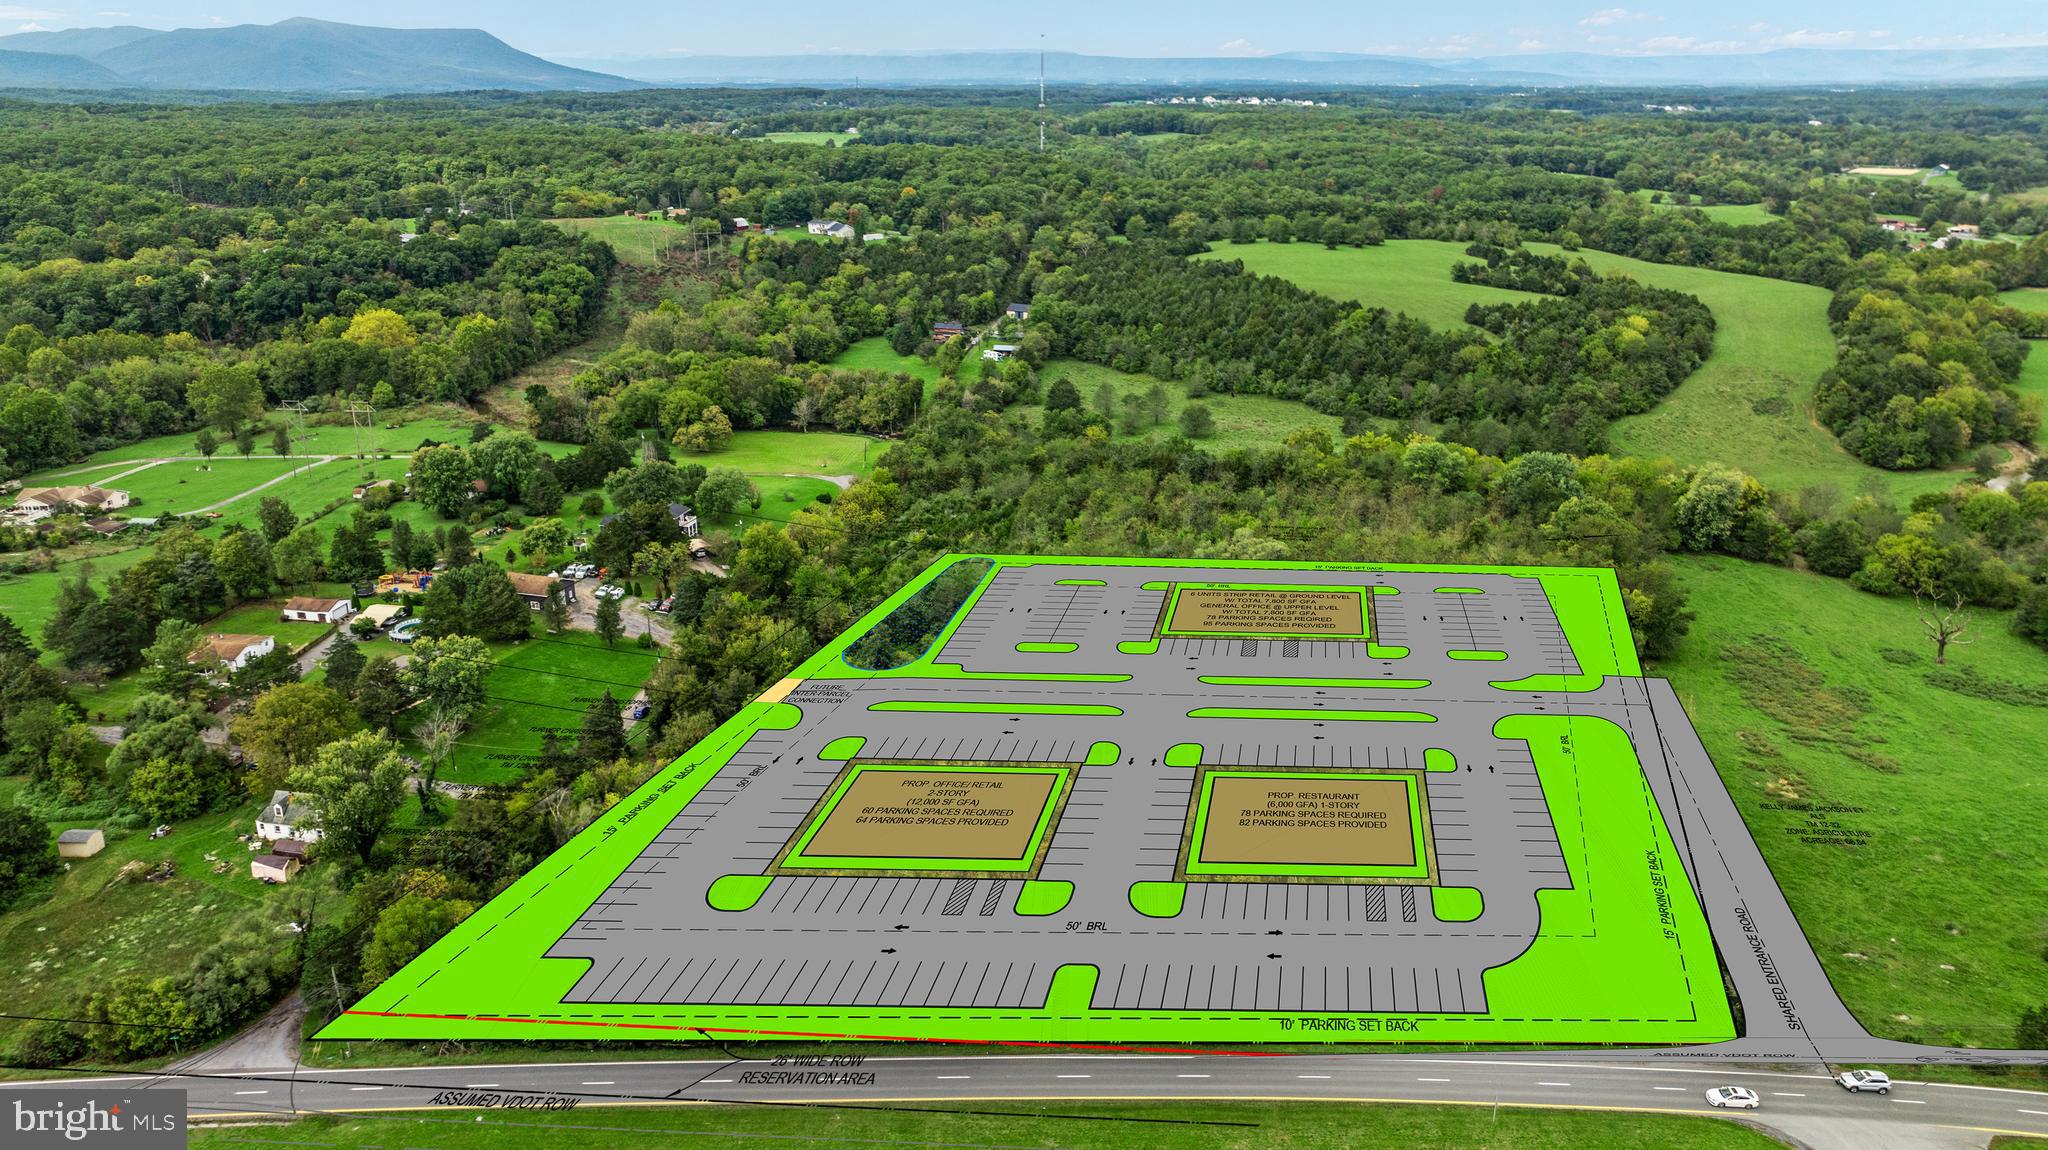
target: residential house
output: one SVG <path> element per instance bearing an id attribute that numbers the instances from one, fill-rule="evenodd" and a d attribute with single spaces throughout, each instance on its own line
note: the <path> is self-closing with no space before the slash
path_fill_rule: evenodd
<path id="1" fill-rule="evenodd" d="M 470 488 L 467 498 L 471 500 L 482 498 L 488 492 L 488 485 L 484 479 L 479 478 L 471 481 Z"/>
<path id="2" fill-rule="evenodd" d="M 807 221 L 805 226 L 809 234 L 818 235 L 827 234 L 828 230 L 835 225 L 838 221 L 814 218 Z"/>
<path id="3" fill-rule="evenodd" d="M 539 611 L 545 603 L 550 590 L 559 587 L 564 603 L 574 603 L 577 598 L 574 581 L 542 575 L 517 572 L 507 572 L 507 578 L 511 583 L 517 596 L 528 605 L 530 610 Z"/>
<path id="4" fill-rule="evenodd" d="M 61 858 L 91 858 L 105 848 L 103 832 L 99 829 L 80 829 L 63 830 L 57 837 L 57 851 Z"/>
<path id="5" fill-rule="evenodd" d="M 270 654 L 276 648 L 273 636 L 217 633 L 209 635 L 187 660 L 196 663 L 205 662 L 209 656 L 216 658 L 231 672 L 241 670 L 251 662 Z"/>
<path id="6" fill-rule="evenodd" d="M 251 877 L 256 880 L 271 883 L 288 883 L 301 868 L 302 864 L 298 859 L 276 854 L 265 854 L 251 860 Z"/>
<path id="7" fill-rule="evenodd" d="M 940 320 L 931 327 L 931 335 L 934 342 L 943 343 L 952 338 L 965 334 L 965 327 L 959 320 Z"/>
<path id="8" fill-rule="evenodd" d="M 87 514 L 101 513 L 129 506 L 131 498 L 128 492 L 86 485 L 70 486 L 23 488 L 13 506 L 18 514 L 32 521 L 53 515 L 70 513 Z"/>
<path id="9" fill-rule="evenodd" d="M 319 813 L 315 796 L 280 789 L 275 791 L 257 819 L 256 832 L 259 838 L 270 841 L 290 839 L 305 843 L 317 843 L 324 835 L 317 825 Z"/>
<path id="10" fill-rule="evenodd" d="M 735 232 L 743 233 L 753 230 L 754 226 L 744 217 L 733 217 L 732 221 Z"/>
<path id="11" fill-rule="evenodd" d="M 291 598 L 284 606 L 281 617 L 285 621 L 308 621 L 335 624 L 344 622 L 356 612 L 353 603 L 349 597 L 302 597 Z"/>
<path id="12" fill-rule="evenodd" d="M 106 536 L 111 536 L 119 533 L 129 527 L 129 521 L 103 517 L 85 521 L 85 526 L 96 533 Z"/>
<path id="13" fill-rule="evenodd" d="M 861 238 L 863 243 L 873 243 L 882 242 L 887 239 L 886 233 L 878 232 L 863 233 Z"/>
<path id="14" fill-rule="evenodd" d="M 983 360 L 990 361 L 1001 361 L 1009 359 L 1017 353 L 1017 345 L 1009 344 L 995 344 L 982 353 Z"/>
<path id="15" fill-rule="evenodd" d="M 699 532 L 699 519 L 691 508 L 681 503 L 672 503 L 667 506 L 668 513 L 685 536 L 696 536 Z"/>
<path id="16" fill-rule="evenodd" d="M 834 221 L 827 229 L 824 234 L 830 238 L 842 240 L 853 240 L 858 233 L 856 229 L 850 224 Z"/>
<path id="17" fill-rule="evenodd" d="M 1951 237 L 1962 238 L 1978 238 L 1981 234 L 1980 226 L 1975 224 L 1955 224 L 1948 229 L 1948 233 Z"/>
<path id="18" fill-rule="evenodd" d="M 1029 303 L 1011 303 L 1005 308 L 1005 313 L 1008 318 L 1019 321 L 1027 320 L 1031 310 Z"/>

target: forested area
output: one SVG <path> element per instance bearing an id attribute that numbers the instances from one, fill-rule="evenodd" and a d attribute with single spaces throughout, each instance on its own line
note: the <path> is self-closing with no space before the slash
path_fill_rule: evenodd
<path id="1" fill-rule="evenodd" d="M 1036 115 L 976 94 L 668 93 L 135 109 L 0 104 L 0 476 L 19 478 L 154 435 L 239 439 L 282 402 L 398 410 L 437 400 L 477 416 L 474 440 L 419 445 L 406 484 L 320 509 L 270 506 L 250 525 L 168 520 L 133 563 L 65 580 L 49 623 L 32 634 L 0 617 L 0 755 L 36 810 L 94 810 L 127 826 L 218 811 L 283 785 L 345 796 L 330 857 L 342 894 L 289 953 L 232 934 L 190 970 L 113 976 L 78 1008 L 88 1020 L 161 1024 L 189 1038 L 221 1035 L 297 982 L 320 1013 L 347 1005 L 941 554 L 970 551 L 1356 561 L 1588 564 L 1616 569 L 1637 643 L 1652 660 L 1679 650 L 1692 616 L 1670 556 L 1692 552 L 1803 567 L 1873 594 L 2016 612 L 2016 629 L 2048 647 L 2048 484 L 1952 487 L 1897 506 L 1859 490 L 1773 490 L 1711 459 L 1641 459 L 1610 454 L 1609 425 L 1669 397 L 1714 351 L 1716 319 L 1696 297 L 1589 270 L 1578 249 L 1792 280 L 1829 288 L 1839 360 L 1819 383 L 1814 414 L 1855 457 L 1892 470 L 1952 465 L 1992 442 L 2033 440 L 2041 409 L 2016 389 L 2042 322 L 1998 293 L 2048 283 L 2048 244 L 2002 194 L 2045 182 L 2039 105 L 2005 92 L 1959 106 L 1898 96 L 1742 95 L 1697 118 L 1645 114 L 1623 94 L 1334 94 L 1330 109 L 1197 111 L 1138 104 L 1061 106 L 1049 151 L 1036 151 Z M 530 613 L 480 543 L 514 528 L 535 572 L 571 553 L 657 586 L 673 637 L 646 641 L 648 715 L 628 746 L 611 684 L 509 782 L 456 803 L 436 800 L 431 772 L 485 701 L 489 644 L 568 643 L 560 598 Z M 276 593 L 440 566 L 406 662 L 344 642 L 308 677 L 283 653 L 228 675 L 188 660 L 207 620 Z M 1441 327 L 1242 272 L 1230 240 L 1357 247 L 1411 239 L 1468 243 L 1456 281 L 1528 293 Z M 741 432 L 829 430 L 881 438 L 874 472 L 771 522 L 720 455 Z M 545 221 L 684 207 L 709 242 L 640 273 L 629 317 L 612 248 Z M 1342 427 L 1217 448 L 1203 399 L 1299 402 Z M 16 1045 L 23 1059 L 157 1055 L 161 1030 L 49 1024 Z M 940 588 L 856 657 L 882 667 L 929 642 L 963 588 Z M 2007 241 L 1915 250 L 1872 218 L 1877 210 L 2008 231 Z M 141 687 L 117 746 L 96 751 L 78 699 L 126 674 Z M 734 217 L 789 225 L 822 214 L 892 234 L 862 247 L 738 233 Z M 1842 176 L 1850 165 L 1940 162 L 1959 169 L 1958 189 Z M 1086 367 L 1147 376 L 1155 401 L 1084 397 L 1068 375 Z M 670 504 L 746 522 L 710 533 L 720 566 L 699 566 Z M 941 319 L 1014 341 L 1015 357 L 984 362 L 971 335 L 932 345 Z M 10 529 L 8 561 L 50 561 L 69 536 Z M 849 128 L 843 147 L 768 142 L 764 133 Z M 201 738 L 219 709 L 246 761 L 233 763 Z M 1688 205 L 1760 204 L 1764 221 L 1732 224 Z M 894 350 L 891 367 L 837 363 L 862 340 Z M 607 650 L 623 638 L 615 605 L 590 625 Z M 574 365 L 521 378 L 524 369 L 575 346 Z M 485 403 L 524 426 L 483 427 Z M 590 520 L 588 539 L 571 543 L 571 508 Z M 22 884 L 49 880 L 28 848 Z"/>

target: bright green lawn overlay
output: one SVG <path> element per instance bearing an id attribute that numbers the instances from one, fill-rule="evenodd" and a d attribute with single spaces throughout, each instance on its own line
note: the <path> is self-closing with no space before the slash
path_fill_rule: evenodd
<path id="1" fill-rule="evenodd" d="M 911 1020 L 877 1007 L 852 1016 L 841 1007 L 639 1004 L 590 1008 L 564 1001 L 587 964 L 543 956 L 757 731 L 795 729 L 805 717 L 798 705 L 756 701 L 645 783 L 320 1032 L 321 1039 L 430 1038 L 439 1040 L 560 1038 L 562 1019 L 575 1021 L 580 1037 L 665 1040 L 799 1030 L 807 1033 L 1047 1042 L 1129 1041 L 1132 1025 L 1092 1011 L 1097 973 L 1092 964 L 1062 966 L 1042 1007 L 1007 1010 L 998 1018 L 979 1011 L 919 1009 Z M 1559 827 L 1573 889 L 1541 892 L 1545 926 L 1524 956 L 1488 973 L 1488 1014 L 1401 1015 L 1421 1028 L 1396 1040 L 1443 1042 L 1706 1042 L 1734 1035 L 1700 912 L 1662 826 L 1645 820 L 1645 782 L 1624 737 L 1596 720 L 1546 715 L 1510 720 L 1498 734 L 1528 740 L 1551 809 L 1584 810 L 1585 828 Z M 841 658 L 848 647 L 955 563 L 974 563 L 977 583 L 970 605 L 1005 565 L 1228 569 L 1255 580 L 1261 570 L 1388 571 L 1503 574 L 1540 579 L 1580 664 L 1589 675 L 1640 675 L 1614 575 L 1607 570 L 1436 566 L 1265 564 L 1245 561 L 946 555 L 806 660 L 790 677 L 799 681 L 850 682 L 947 674 L 936 657 L 968 608 L 958 610 L 939 639 L 908 665 L 886 671 L 859 671 Z M 1292 1018 L 1283 1012 L 1174 1012 L 1171 1033 L 1175 1041 L 1230 1043 L 1286 1041 Z M 1139 883 L 1126 889 L 1133 908 L 1164 920 L 1181 913 L 1184 885 Z M 1676 939 L 1665 939 L 1644 858 L 1656 858 L 1676 924 Z M 1602 909 L 1598 939 L 1584 939 L 1589 902 L 1597 894 Z M 1628 970 L 1628 978 L 1588 978 L 1588 970 Z M 1558 739 L 1565 729 L 1573 735 L 1569 752 Z"/>

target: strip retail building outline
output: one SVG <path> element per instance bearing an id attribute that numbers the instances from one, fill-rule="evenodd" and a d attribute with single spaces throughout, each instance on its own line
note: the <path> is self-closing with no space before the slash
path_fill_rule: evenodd
<path id="1" fill-rule="evenodd" d="M 1430 567 L 1083 558 L 946 556 L 324 1029 L 323 1039 L 612 1037 L 807 1036 L 1082 1043 L 1386 1041 L 1686 1045 L 1736 1040 L 1731 988 L 1747 1008 L 1747 1041 L 1757 1053 L 1814 1053 L 1811 1029 L 1863 1036 L 1831 991 L 1667 683 L 1642 677 L 1612 572 L 1594 569 Z"/>

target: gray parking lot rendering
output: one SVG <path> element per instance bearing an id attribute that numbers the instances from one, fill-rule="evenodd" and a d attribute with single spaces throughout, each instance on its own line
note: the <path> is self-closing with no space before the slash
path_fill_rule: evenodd
<path id="1" fill-rule="evenodd" d="M 990 1041 L 1625 1043 L 1609 1056 L 1659 1058 L 2037 1060 L 2040 1055 L 1925 1048 L 1869 1038 L 1834 993 L 1668 684 L 1641 674 L 1609 571 L 956 557 L 941 562 L 678 764 L 331 1025 L 323 1037 L 528 1036 L 554 1024 L 607 1028 L 602 1037 L 670 1037 L 682 1032 Z M 921 616 L 938 621 L 891 659 L 856 654 L 860 637 Z M 957 562 L 955 600 L 937 603 L 940 574 Z M 1724 966 L 1746 1024 L 1739 1034 L 1722 979 Z"/>

